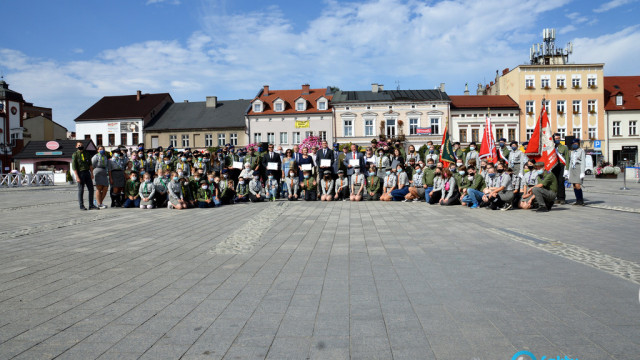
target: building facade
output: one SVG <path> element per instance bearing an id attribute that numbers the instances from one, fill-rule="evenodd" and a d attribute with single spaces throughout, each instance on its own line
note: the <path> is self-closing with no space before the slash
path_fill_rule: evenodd
<path id="1" fill-rule="evenodd" d="M 332 100 L 335 140 L 340 143 L 353 143 L 363 146 L 370 145 L 371 139 L 397 139 L 413 145 L 417 148 L 430 140 L 437 144 L 441 141 L 445 126 L 450 117 L 450 98 L 443 89 L 429 90 L 385 90 L 382 84 L 372 84 L 372 91 L 337 91 Z"/>
<path id="2" fill-rule="evenodd" d="M 251 102 L 251 106 L 245 117 L 247 133 L 250 143 L 260 143 L 265 142 L 289 148 L 300 143 L 309 136 L 316 136 L 331 143 L 334 141 L 334 134 L 332 130 L 333 119 L 330 104 L 333 96 L 329 89 L 311 89 L 309 85 L 302 85 L 302 89 L 292 90 L 271 90 L 266 84 Z"/>
<path id="3" fill-rule="evenodd" d="M 9 89 L 9 85 L 4 80 L 0 80 L 0 173 L 4 172 L 8 172 L 12 170 L 13 156 L 21 151 L 24 146 L 23 133 L 23 120 L 25 111 L 24 108 L 25 102 L 21 93 Z"/>
<path id="4" fill-rule="evenodd" d="M 76 127 L 76 139 L 92 140 L 96 146 L 104 146 L 109 150 L 122 146 L 129 147 L 136 146 L 144 141 L 144 127 L 166 106 L 174 102 L 169 93 L 149 94 L 143 94 L 138 90 L 136 95 L 108 96 L 104 97 L 75 119 Z"/>
<path id="5" fill-rule="evenodd" d="M 452 120 L 451 135 L 454 141 L 458 141 L 463 145 L 473 142 L 480 143 L 484 132 L 485 120 L 489 114 L 494 130 L 494 139 L 506 138 L 509 141 L 520 141 L 519 125 L 520 110 L 517 103 L 513 99 L 507 95 L 467 95 L 455 96 L 451 95 L 451 116 Z"/>
<path id="6" fill-rule="evenodd" d="M 250 105 L 250 100 L 238 100 L 218 101 L 216 96 L 208 96 L 205 102 L 187 102 L 171 104 L 152 120 L 145 129 L 145 138 L 144 142 L 146 148 L 156 148 L 160 146 L 167 147 L 171 145 L 175 148 L 182 149 L 186 148 L 199 149 L 222 146 L 229 144 L 236 146 L 246 146 L 248 142 L 248 137 L 245 126 L 245 115 Z"/>
<path id="7" fill-rule="evenodd" d="M 37 116 L 29 118 L 23 120 L 24 130 L 24 140 L 26 145 L 31 141 L 65 140 L 67 139 L 67 129 L 54 121 L 44 116 Z"/>
<path id="8" fill-rule="evenodd" d="M 640 76 L 613 76 L 604 78 L 604 84 L 606 120 L 606 144 L 602 144 L 602 150 L 606 155 L 606 159 L 614 164 L 618 164 L 623 161 L 627 161 L 633 164 L 638 164 L 638 147 L 640 143 Z"/>

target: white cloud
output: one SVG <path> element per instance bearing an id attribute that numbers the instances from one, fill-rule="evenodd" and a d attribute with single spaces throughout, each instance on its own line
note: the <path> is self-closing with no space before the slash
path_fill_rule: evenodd
<path id="1" fill-rule="evenodd" d="M 574 53 L 570 60 L 577 63 L 605 63 L 605 75 L 638 75 L 637 63 L 634 61 L 640 57 L 640 49 L 637 45 L 640 41 L 640 25 L 635 25 L 624 29 L 616 33 L 603 35 L 595 38 L 577 38 L 573 40 L 574 46 Z"/>
<path id="2" fill-rule="evenodd" d="M 558 32 L 560 35 L 565 34 L 576 30 L 577 28 L 573 25 L 570 24 L 570 25 L 565 26 L 561 28 Z"/>
<path id="3" fill-rule="evenodd" d="M 602 4 L 597 8 L 593 10 L 594 12 L 599 13 L 605 12 L 624 5 L 634 2 L 636 0 L 613 0 Z"/>
<path id="4" fill-rule="evenodd" d="M 71 51 L 76 54 L 80 54 L 84 53 L 84 50 L 81 48 L 76 48 Z"/>
<path id="5" fill-rule="evenodd" d="M 162 3 L 166 3 L 174 5 L 178 5 L 180 4 L 180 0 L 147 0 L 146 3 L 146 5 L 148 5 Z"/>
<path id="6" fill-rule="evenodd" d="M 366 89 L 371 82 L 386 82 L 386 88 L 393 88 L 397 79 L 403 88 L 431 88 L 444 81 L 450 93 L 459 93 L 467 81 L 473 90 L 477 83 L 492 80 L 495 70 L 527 62 L 529 44 L 539 41 L 540 20 L 547 12 L 561 8 L 571 0 L 540 3 L 532 0 L 514 2 L 509 0 L 420 2 L 411 0 L 374 0 L 358 3 L 341 4 L 332 0 L 327 0 L 322 11 L 299 29 L 276 7 L 260 8 L 251 13 L 228 14 L 222 1 L 204 6 L 201 18 L 201 30 L 194 33 L 185 41 L 148 41 L 106 50 L 88 60 L 64 62 L 35 58 L 11 49 L 0 49 L 0 65 L 7 70 L 7 81 L 30 101 L 43 106 L 54 106 L 54 118 L 73 130 L 72 120 L 102 96 L 142 92 L 170 92 L 175 100 L 203 101 L 206 95 L 217 95 L 220 99 L 252 98 L 264 83 L 274 88 L 296 88 L 306 82 L 317 88 L 333 85 L 346 89 Z M 631 73 L 635 72 L 633 59 L 639 56 L 632 45 L 621 52 L 614 44 L 638 43 L 638 28 L 631 28 L 605 39 L 576 39 L 574 61 L 603 61 Z"/>

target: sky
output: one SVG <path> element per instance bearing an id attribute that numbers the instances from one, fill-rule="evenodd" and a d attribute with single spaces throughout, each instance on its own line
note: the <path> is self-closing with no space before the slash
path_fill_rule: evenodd
<path id="1" fill-rule="evenodd" d="M 0 34 L 0 72 L 11 88 L 38 106 L 53 107 L 53 119 L 73 132 L 75 118 L 104 96 L 168 92 L 175 101 L 204 101 L 207 96 L 218 96 L 219 100 L 252 99 L 265 84 L 274 89 L 295 89 L 308 82 L 312 88 L 336 86 L 344 90 L 369 90 L 372 83 L 384 84 L 385 89 L 433 89 L 443 82 L 449 95 L 461 95 L 467 82 L 473 95 L 478 84 L 494 80 L 496 71 L 528 63 L 530 45 L 541 42 L 543 28 L 556 28 L 556 45 L 564 48 L 570 40 L 574 45 L 570 63 L 605 63 L 605 75 L 639 75 L 640 41 L 640 0 L 564 0 L 544 1 L 522 0 L 316 0 L 312 1 L 202 0 L 112 0 L 108 1 L 62 0 L 2 1 L 3 30 Z"/>

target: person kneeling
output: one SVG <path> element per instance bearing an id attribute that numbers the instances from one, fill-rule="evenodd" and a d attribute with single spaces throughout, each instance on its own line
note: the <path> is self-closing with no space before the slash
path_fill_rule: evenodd
<path id="1" fill-rule="evenodd" d="M 197 200 L 199 208 L 210 208 L 214 206 L 213 201 L 213 196 L 206 179 L 202 179 L 200 182 L 200 187 L 197 192 Z"/>
<path id="2" fill-rule="evenodd" d="M 155 191 L 155 187 L 151 180 L 149 173 L 144 173 L 144 182 L 139 186 L 140 208 L 142 209 L 146 208 L 149 209 L 153 208 L 154 202 Z"/>
<path id="3" fill-rule="evenodd" d="M 287 189 L 287 196 L 289 201 L 294 201 L 298 199 L 299 183 L 299 179 L 295 171 L 290 169 L 289 173 L 289 177 L 285 179 L 285 185 Z"/>
<path id="4" fill-rule="evenodd" d="M 124 208 L 136 207 L 140 206 L 140 197 L 139 193 L 140 183 L 137 179 L 137 172 L 131 172 L 130 179 L 126 182 L 125 189 L 125 193 L 126 199 L 123 205 Z"/>
<path id="5" fill-rule="evenodd" d="M 381 181 L 377 174 L 377 169 L 375 165 L 371 165 L 365 185 L 364 197 L 363 197 L 365 201 L 378 201 L 380 198 L 380 194 L 382 187 Z"/>
<path id="6" fill-rule="evenodd" d="M 236 194 L 235 202 L 247 202 L 249 199 L 249 191 L 248 186 L 245 182 L 245 179 L 241 176 L 240 175 L 238 182 Z"/>
<path id="7" fill-rule="evenodd" d="M 317 193 L 316 189 L 317 183 L 315 179 L 310 176 L 310 171 L 306 170 L 303 173 L 304 178 L 300 188 L 304 191 L 304 197 L 305 201 L 317 201 Z"/>
<path id="8" fill-rule="evenodd" d="M 345 201 L 350 198 L 349 187 L 349 180 L 344 175 L 344 170 L 340 169 L 338 172 L 338 177 L 335 181 L 335 197 L 334 195 L 335 200 L 340 200 Z"/>
<path id="9" fill-rule="evenodd" d="M 258 171 L 254 171 L 253 175 L 253 179 L 249 182 L 249 200 L 252 202 L 263 202 L 265 198 L 265 194 L 264 189 L 260 180 L 260 174 Z"/>
<path id="10" fill-rule="evenodd" d="M 324 175 L 321 181 L 321 201 L 332 201 L 333 199 L 334 187 L 334 182 L 331 178 L 331 172 L 327 170 L 328 171 L 324 171 Z"/>
<path id="11" fill-rule="evenodd" d="M 363 192 L 365 188 L 364 183 L 365 185 L 365 175 L 360 174 L 360 170 L 358 166 L 354 167 L 354 172 L 351 176 L 351 192 L 350 201 L 361 201 Z"/>

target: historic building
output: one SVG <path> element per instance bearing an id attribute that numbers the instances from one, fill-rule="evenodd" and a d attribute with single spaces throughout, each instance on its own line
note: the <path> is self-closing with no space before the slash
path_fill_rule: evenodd
<path id="1" fill-rule="evenodd" d="M 606 144 L 602 144 L 601 149 L 611 163 L 617 164 L 621 161 L 629 161 L 633 164 L 638 163 L 638 147 L 640 143 L 640 76 L 613 76 L 609 77 L 604 77 L 604 93 L 606 117 Z"/>
<path id="2" fill-rule="evenodd" d="M 452 120 L 451 135 L 454 140 L 459 142 L 463 145 L 473 141 L 479 144 L 482 140 L 486 116 L 490 115 L 491 120 L 494 130 L 494 137 L 496 141 L 501 138 L 505 138 L 510 141 L 520 141 L 519 126 L 519 122 L 520 110 L 517 103 L 508 95 L 450 95 L 451 103 L 451 116 Z"/>
<path id="3" fill-rule="evenodd" d="M 444 83 L 440 89 L 430 90 L 384 90 L 383 85 L 373 83 L 371 91 L 337 91 L 332 100 L 335 140 L 340 143 L 355 143 L 359 145 L 369 145 L 372 139 L 397 139 L 413 145 L 417 148 L 430 140 L 437 142 L 441 141 L 445 126 L 450 116 L 450 99 L 444 90 Z"/>

